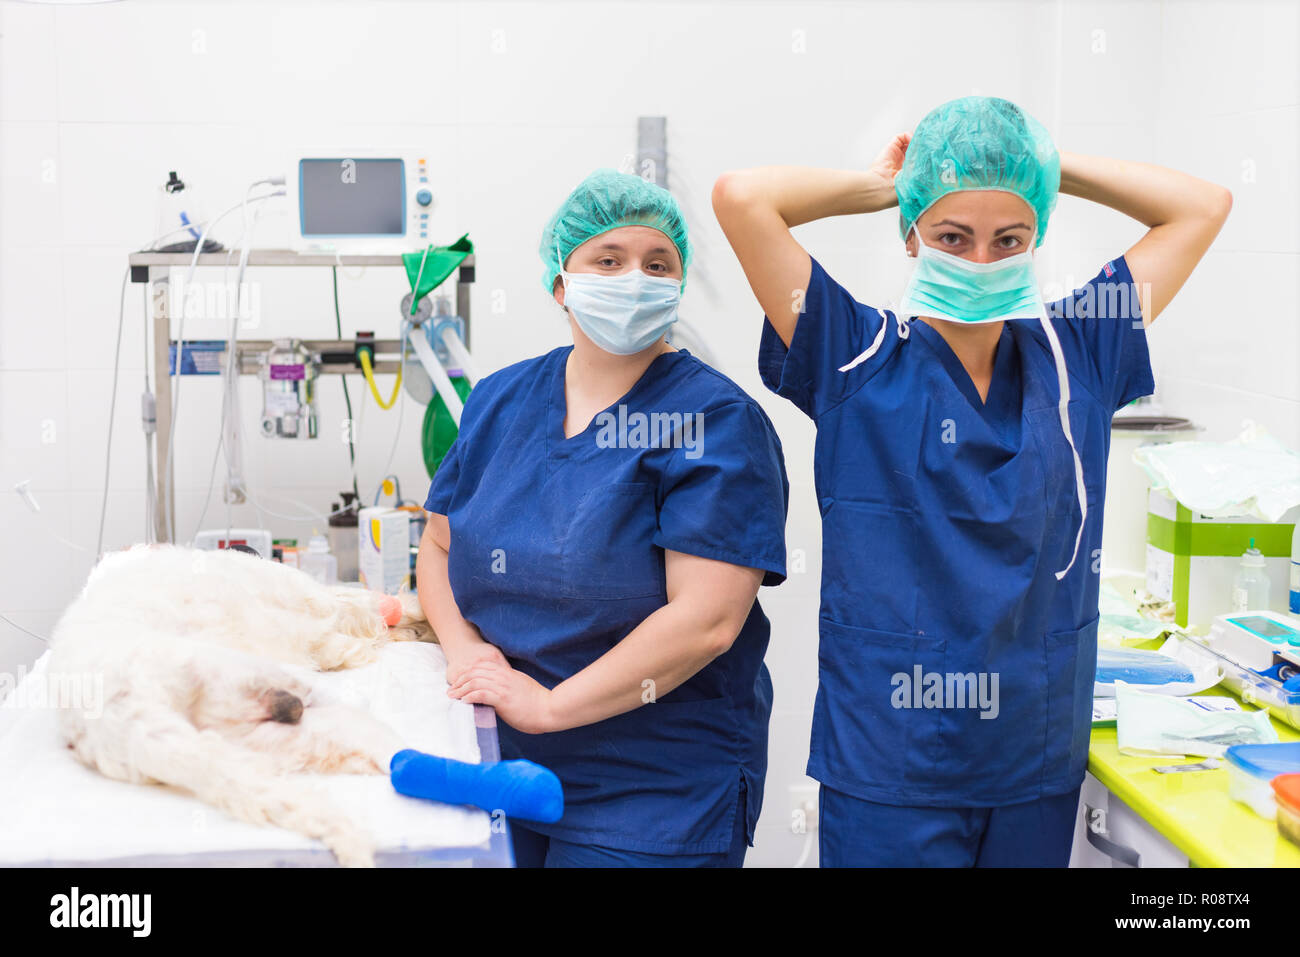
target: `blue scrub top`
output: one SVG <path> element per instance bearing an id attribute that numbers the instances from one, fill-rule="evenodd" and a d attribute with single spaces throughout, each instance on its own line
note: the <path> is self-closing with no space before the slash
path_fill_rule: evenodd
<path id="1" fill-rule="evenodd" d="M 1111 416 L 1119 407 L 1155 389 L 1140 311 L 1126 262 L 1110 261 L 1089 284 L 1048 307 L 1069 368 L 1071 428 L 1084 470 L 1088 512 L 1078 556 L 1064 580 L 1054 578 L 1070 559 L 1079 520 L 1073 461 L 1060 424 L 1058 378 L 1046 335 L 1037 320 L 1006 322 L 997 346 L 992 384 L 983 404 L 959 360 L 934 328 L 859 304 L 814 261 L 806 302 L 788 351 L 769 323 L 764 326 L 758 365 L 765 384 L 807 413 L 816 423 L 815 480 L 823 527 L 819 673 L 808 773 L 828 786 L 865 800 L 900 805 L 966 807 L 1011 805 L 1065 792 L 1081 784 L 1087 759 L 1097 632 L 1100 542 Z M 878 352 L 847 371 L 839 371 L 872 345 L 885 324 Z"/>
<path id="2" fill-rule="evenodd" d="M 449 579 L 460 613 L 520 671 L 551 688 L 594 662 L 666 602 L 664 549 L 765 570 L 764 584 L 779 584 L 785 576 L 784 527 L 789 491 L 778 437 L 758 404 L 730 380 L 684 351 L 660 354 L 628 393 L 575 437 L 563 437 L 565 370 L 572 346 L 509 367 L 481 380 L 467 400 L 458 437 L 435 476 L 424 508 L 449 516 Z M 736 813 L 743 813 L 750 843 L 762 800 L 772 688 L 763 660 L 769 637 L 769 622 L 756 601 L 732 648 L 658 701 L 587 727 L 531 736 L 500 724 L 503 756 L 528 758 L 554 770 L 564 786 L 566 809 L 559 823 L 527 825 L 550 836 L 625 850 L 670 854 L 723 853 L 730 847 Z M 742 779 L 746 787 L 746 807 L 738 807 Z"/>

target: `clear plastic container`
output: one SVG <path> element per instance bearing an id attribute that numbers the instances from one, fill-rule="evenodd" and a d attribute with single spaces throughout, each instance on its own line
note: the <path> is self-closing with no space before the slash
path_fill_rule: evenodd
<path id="1" fill-rule="evenodd" d="M 329 542 L 324 536 L 316 535 L 310 540 L 307 550 L 299 555 L 299 568 L 323 584 L 333 585 L 338 583 L 338 565 L 336 557 L 330 553 Z"/>
<path id="2" fill-rule="evenodd" d="M 1278 831 L 1294 844 L 1300 845 L 1300 774 L 1286 774 L 1273 779 L 1272 784 L 1276 802 Z"/>
<path id="3" fill-rule="evenodd" d="M 1269 608 L 1270 581 L 1268 576 L 1265 558 L 1260 550 L 1255 547 L 1255 539 L 1251 537 L 1248 550 L 1242 555 L 1241 567 L 1233 583 L 1231 608 L 1234 613 L 1243 613 L 1249 610 Z"/>
<path id="4" fill-rule="evenodd" d="M 1283 683 L 1251 670 L 1206 645 L 1203 639 L 1186 639 L 1186 645 L 1197 655 L 1213 661 L 1223 674 L 1222 684 L 1236 693 L 1245 703 L 1266 709 L 1276 718 L 1300 730 L 1300 690 L 1291 682 L 1292 687 L 1285 687 Z"/>
<path id="5" fill-rule="evenodd" d="M 1278 813 L 1272 781 L 1280 775 L 1300 774 L 1300 742 L 1285 742 L 1273 744 L 1240 745 L 1229 747 L 1225 755 L 1229 772 L 1229 795 L 1231 799 L 1247 805 L 1261 817 L 1272 821 Z"/>

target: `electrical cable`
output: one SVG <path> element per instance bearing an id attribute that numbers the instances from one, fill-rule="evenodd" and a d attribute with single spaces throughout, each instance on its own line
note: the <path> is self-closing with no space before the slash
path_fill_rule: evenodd
<path id="1" fill-rule="evenodd" d="M 354 443 L 354 429 L 355 425 L 347 378 L 344 372 L 340 377 L 344 394 L 347 414 L 348 428 L 348 443 L 352 480 L 352 488 L 356 502 L 360 500 L 359 490 L 357 478 L 355 448 Z M 336 320 L 336 332 L 339 340 L 342 341 L 341 314 L 338 289 L 338 267 L 334 265 L 331 269 L 332 275 L 334 311 Z"/>
<path id="2" fill-rule="evenodd" d="M 182 295 L 181 313 L 176 342 L 175 380 L 171 385 L 170 421 L 168 431 L 168 448 L 162 475 L 166 478 L 171 478 L 175 444 L 175 431 L 178 414 L 182 359 L 184 340 L 183 334 L 186 315 L 184 299 L 188 294 L 188 288 L 191 283 L 208 235 L 213 227 L 228 215 L 236 210 L 246 209 L 249 199 L 248 193 L 257 186 L 271 184 L 272 180 L 266 179 L 251 183 L 242 202 L 231 207 L 204 225 L 203 231 L 196 245 L 187 274 Z M 175 506 L 175 483 L 170 483 L 171 501 L 167 503 L 166 525 L 168 541 L 175 542 L 175 525 L 172 516 Z M 253 203 L 285 194 L 285 190 L 281 188 L 264 195 L 252 198 Z"/>
<path id="3" fill-rule="evenodd" d="M 359 357 L 365 379 L 376 403 L 381 409 L 390 410 L 399 397 L 401 389 L 402 377 L 402 364 L 399 369 L 392 396 L 386 401 L 381 396 L 374 378 L 373 368 L 369 351 L 361 350 Z M 403 357 L 406 352 L 403 348 Z"/>
<path id="4" fill-rule="evenodd" d="M 0 613 L 0 619 L 22 632 L 47 644 L 49 643 L 49 639 L 29 630 L 18 624 L 11 619 Z"/>
<path id="5" fill-rule="evenodd" d="M 119 297 L 119 319 L 116 341 L 113 380 L 110 402 L 105 459 L 104 484 L 96 548 L 96 562 L 102 556 L 110 473 L 111 455 L 120 360 L 120 352 L 125 315 L 124 303 L 126 287 L 130 277 L 130 266 L 124 272 Z"/>

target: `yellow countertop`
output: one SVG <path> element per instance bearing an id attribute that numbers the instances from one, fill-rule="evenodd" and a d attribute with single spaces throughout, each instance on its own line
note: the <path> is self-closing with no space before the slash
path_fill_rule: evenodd
<path id="1" fill-rule="evenodd" d="M 1186 855 L 1194 867 L 1300 867 L 1300 848 L 1279 834 L 1275 822 L 1262 819 L 1245 805 L 1228 798 L 1229 771 L 1226 766 L 1216 770 L 1161 774 L 1150 769 L 1159 766 L 1197 762 L 1200 758 L 1162 759 L 1123 756 L 1118 752 L 1115 726 L 1092 728 L 1088 771 Z M 1281 741 L 1300 741 L 1300 732 L 1273 718 Z M 1216 688 L 1206 693 L 1232 695 L 1226 688 Z"/>

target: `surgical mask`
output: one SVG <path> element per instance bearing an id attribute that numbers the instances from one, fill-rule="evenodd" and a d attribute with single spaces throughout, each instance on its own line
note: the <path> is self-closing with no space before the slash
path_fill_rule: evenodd
<path id="1" fill-rule="evenodd" d="M 930 246 L 920 240 L 919 232 L 916 263 L 899 307 L 899 314 L 934 317 L 962 323 L 983 323 L 1025 318 L 1045 318 L 1046 312 L 1034 272 L 1031 243 L 1027 251 L 990 263 L 974 263 Z"/>
<path id="2" fill-rule="evenodd" d="M 1063 433 L 1072 453 L 1080 518 L 1071 558 L 1065 568 L 1055 573 L 1057 580 L 1064 578 L 1077 558 L 1087 514 L 1086 492 L 1081 460 L 1072 437 L 1068 415 L 1069 384 L 1063 351 L 1038 287 L 1032 256 L 1036 236 L 1031 239 L 1025 252 L 991 263 L 974 263 L 927 245 L 918 233 L 916 262 L 899 306 L 899 315 L 933 317 L 959 323 L 976 324 L 1021 319 L 1037 319 L 1042 325 L 1054 358 L 1060 392 L 1059 411 Z"/>
<path id="3" fill-rule="evenodd" d="M 677 311 L 681 295 L 681 281 L 672 278 L 651 276 L 638 269 L 616 276 L 561 272 L 565 286 L 565 304 L 586 336 L 601 349 L 616 355 L 633 355 L 653 345 L 677 320 Z"/>

